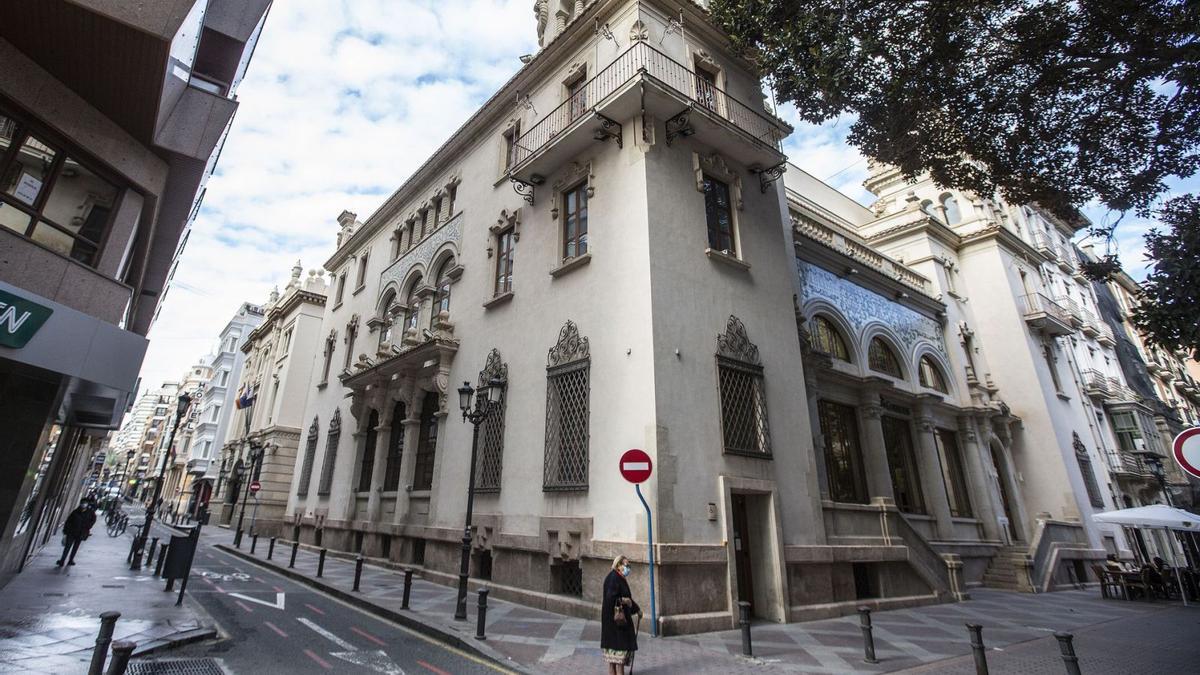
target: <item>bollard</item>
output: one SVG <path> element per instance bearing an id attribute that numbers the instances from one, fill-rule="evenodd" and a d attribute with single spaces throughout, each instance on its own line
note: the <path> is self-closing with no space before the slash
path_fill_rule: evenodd
<path id="1" fill-rule="evenodd" d="M 273 556 L 273 552 L 276 542 L 276 537 L 272 536 L 269 540 L 269 545 L 267 557 L 267 560 L 271 560 Z"/>
<path id="2" fill-rule="evenodd" d="M 100 630 L 96 641 L 87 675 L 102 675 L 107 654 L 115 628 L 115 623 L 120 616 L 119 612 L 110 611 L 100 614 L 101 624 Z"/>
<path id="3" fill-rule="evenodd" d="M 745 656 L 753 656 L 752 650 L 750 616 L 751 603 L 743 601 L 739 601 L 739 624 L 741 629 L 742 645 L 742 654 Z"/>
<path id="4" fill-rule="evenodd" d="M 250 553 L 251 555 L 255 554 L 258 537 L 259 535 L 255 533 L 251 535 L 251 542 Z"/>
<path id="5" fill-rule="evenodd" d="M 317 574 L 316 576 L 319 578 L 323 576 L 323 572 L 327 553 L 327 549 L 322 548 L 319 553 L 319 558 Z"/>
<path id="6" fill-rule="evenodd" d="M 113 657 L 106 675 L 123 675 L 126 671 L 131 654 L 136 647 L 136 643 L 131 641 L 118 641 L 112 644 Z"/>
<path id="7" fill-rule="evenodd" d="M 240 549 L 241 541 L 242 541 L 243 533 L 239 527 L 235 532 L 234 541 L 233 541 L 235 548 Z"/>
<path id="8" fill-rule="evenodd" d="M 986 657 L 986 651 L 982 637 L 982 625 L 967 623 L 966 625 L 970 635 L 970 641 L 974 659 L 976 675 L 988 675 L 988 669 Z"/>
<path id="9" fill-rule="evenodd" d="M 870 607 L 862 606 L 857 609 L 860 616 L 860 626 L 862 631 L 864 644 L 864 662 L 870 664 L 874 664 L 878 663 L 875 653 L 870 612 Z"/>
<path id="10" fill-rule="evenodd" d="M 355 568 L 355 572 L 353 586 L 353 592 L 360 592 L 360 583 L 364 560 L 363 556 L 360 554 L 356 556 Z"/>
<path id="11" fill-rule="evenodd" d="M 289 569 L 294 568 L 298 550 L 299 541 L 297 540 L 293 542 L 292 549 L 288 566 Z"/>
<path id="12" fill-rule="evenodd" d="M 1078 663 L 1078 659 L 1073 646 L 1073 634 L 1062 632 L 1057 632 L 1053 635 L 1058 641 L 1060 646 L 1061 654 L 1068 675 L 1081 675 L 1081 671 Z"/>
<path id="13" fill-rule="evenodd" d="M 401 609 L 409 609 L 410 594 L 412 582 L 413 570 L 411 569 L 404 569 L 404 584 L 403 589 Z"/>
<path id="14" fill-rule="evenodd" d="M 156 550 L 158 547 L 159 537 L 152 537 L 151 545 L 148 550 L 149 554 L 146 560 L 145 564 L 148 566 L 153 564 Z"/>
<path id="15" fill-rule="evenodd" d="M 158 556 L 156 564 L 154 576 L 161 577 L 163 572 L 163 568 L 167 551 L 169 547 L 169 543 L 163 543 L 158 552 Z"/>
<path id="16" fill-rule="evenodd" d="M 486 639 L 485 626 L 486 628 L 487 601 L 489 590 L 485 587 L 478 590 L 478 602 L 476 638 L 482 640 Z"/>

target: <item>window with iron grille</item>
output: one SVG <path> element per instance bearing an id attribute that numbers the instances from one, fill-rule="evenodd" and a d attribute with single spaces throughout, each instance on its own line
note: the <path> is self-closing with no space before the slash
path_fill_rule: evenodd
<path id="1" fill-rule="evenodd" d="M 881 420 L 886 455 L 890 471 L 896 506 L 901 512 L 921 514 L 925 513 L 919 473 L 912 436 L 912 427 L 908 420 L 884 415 Z"/>
<path id="2" fill-rule="evenodd" d="M 420 427 L 417 452 L 415 459 L 413 490 L 429 490 L 432 486 L 438 436 L 439 419 L 437 415 L 439 408 L 439 401 L 438 394 L 431 392 L 427 392 L 423 401 L 420 419 Z"/>
<path id="3" fill-rule="evenodd" d="M 357 488 L 359 492 L 366 492 L 370 490 L 375 462 L 375 455 L 377 444 L 377 431 L 379 420 L 378 411 L 371 410 L 368 421 L 363 452 L 360 463 L 359 479 Z"/>
<path id="4" fill-rule="evenodd" d="M 578 561 L 563 561 L 552 565 L 552 580 L 555 593 L 569 596 L 582 597 L 583 587 L 582 569 Z"/>
<path id="5" fill-rule="evenodd" d="M 731 315 L 724 333 L 717 336 L 717 364 L 723 446 L 726 453 L 770 457 L 771 452 L 763 373 L 758 348 L 750 341 L 741 320 Z"/>
<path id="6" fill-rule="evenodd" d="M 814 351 L 827 354 L 836 359 L 848 362 L 850 361 L 849 350 L 840 333 L 828 318 L 819 315 L 812 318 L 812 330 L 808 332 L 810 345 Z"/>
<path id="7" fill-rule="evenodd" d="M 871 340 L 868 351 L 868 365 L 871 370 L 889 375 L 896 378 L 903 378 L 898 358 L 893 350 L 880 338 L 876 337 Z"/>
<path id="8" fill-rule="evenodd" d="M 547 393 L 544 476 L 543 484 L 544 490 L 586 490 L 588 486 L 589 466 L 589 393 L 590 349 L 588 339 L 580 336 L 577 326 L 570 320 L 560 330 L 558 342 L 548 351 L 547 370 Z"/>
<path id="9" fill-rule="evenodd" d="M 1076 432 L 1073 432 L 1073 446 L 1080 471 L 1090 503 L 1093 507 L 1101 508 L 1105 506 L 1102 492 L 1097 482 L 1090 458 L 1087 449 Z"/>
<path id="10" fill-rule="evenodd" d="M 310 427 L 306 441 L 305 453 L 301 471 L 297 488 L 297 496 L 308 496 L 309 488 L 319 433 L 319 425 L 318 420 L 315 416 L 313 422 Z"/>
<path id="11" fill-rule="evenodd" d="M 932 359 L 928 356 L 922 356 L 919 362 L 919 382 L 921 386 L 943 393 L 948 393 L 948 388 L 940 369 L 934 363 Z"/>
<path id="12" fill-rule="evenodd" d="M 495 407 L 480 425 L 477 441 L 476 492 L 500 492 L 501 484 L 505 417 L 507 393 L 506 387 L 502 392 L 498 403 Z M 508 369 L 497 349 L 492 349 L 487 358 L 484 369 L 480 371 L 478 378 L 478 390 L 482 391 L 492 379 L 499 379 L 507 382 Z"/>
<path id="13" fill-rule="evenodd" d="M 403 402 L 396 402 L 394 406 L 390 425 L 390 429 L 386 459 L 383 491 L 399 490 L 400 470 L 404 447 L 404 430 L 403 421 L 406 417 L 406 408 Z"/>
<path id="14" fill-rule="evenodd" d="M 837 502 L 865 503 L 869 501 L 855 409 L 851 407 L 822 399 L 818 404 L 820 428 L 824 441 L 827 480 L 830 499 Z"/>
<path id="15" fill-rule="evenodd" d="M 334 468 L 340 436 L 341 419 L 340 414 L 340 409 L 337 409 L 331 421 L 327 434 L 327 443 L 318 489 L 318 496 L 326 496 L 330 494 L 332 484 Z"/>

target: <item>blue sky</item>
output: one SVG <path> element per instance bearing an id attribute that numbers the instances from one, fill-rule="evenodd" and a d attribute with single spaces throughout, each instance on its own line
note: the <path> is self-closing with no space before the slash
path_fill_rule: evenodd
<path id="1" fill-rule="evenodd" d="M 263 304 L 273 286 L 283 287 L 297 259 L 306 270 L 318 268 L 333 251 L 337 215 L 345 208 L 365 217 L 521 66 L 518 57 L 537 50 L 532 0 L 345 0 L 290 0 L 275 3 L 239 94 L 239 111 L 176 276 L 154 328 L 142 375 L 145 387 L 176 378 L 215 346 L 218 333 L 244 300 Z M 870 197 L 860 186 L 866 175 L 866 161 L 844 142 L 848 120 L 816 127 L 798 122 L 785 108 L 780 110 L 798 129 L 785 146 L 793 163 L 866 204 Z M 1140 277 L 1140 236 L 1149 225 L 1128 220 L 1121 228 L 1121 259 Z"/>

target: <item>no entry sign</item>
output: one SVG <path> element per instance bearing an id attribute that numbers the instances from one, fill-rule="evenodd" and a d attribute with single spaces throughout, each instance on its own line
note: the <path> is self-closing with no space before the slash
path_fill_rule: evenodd
<path id="1" fill-rule="evenodd" d="M 652 461 L 648 454 L 640 449 L 629 449 L 621 457 L 619 463 L 619 469 L 623 478 L 630 483 L 638 484 L 645 482 L 652 475 Z"/>
<path id="2" fill-rule="evenodd" d="M 249 489 L 251 493 L 257 493 L 261 488 L 261 483 L 258 481 L 252 481 L 249 485 Z"/>
<path id="3" fill-rule="evenodd" d="M 1173 454 L 1176 461 L 1185 472 L 1200 479 L 1200 427 L 1183 430 L 1173 441 Z"/>

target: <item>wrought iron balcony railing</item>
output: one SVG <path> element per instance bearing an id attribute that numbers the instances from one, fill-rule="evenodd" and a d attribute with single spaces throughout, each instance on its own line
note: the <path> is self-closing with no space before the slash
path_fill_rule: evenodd
<path id="1" fill-rule="evenodd" d="M 1101 372 L 1094 370 L 1083 370 L 1082 375 L 1085 393 L 1089 396 L 1103 399 L 1109 397 L 1111 393 L 1109 378 Z"/>
<path id="2" fill-rule="evenodd" d="M 1068 334 L 1074 331 L 1070 314 L 1063 306 L 1040 293 L 1032 293 L 1022 297 L 1024 317 L 1030 325 L 1041 329 L 1054 336 Z"/>
<path id="3" fill-rule="evenodd" d="M 588 116 L 608 97 L 639 76 L 644 76 L 690 101 L 698 108 L 713 113 L 756 141 L 782 154 L 782 141 L 790 132 L 790 127 L 782 120 L 766 115 L 732 96 L 695 72 L 644 42 L 637 42 L 581 86 L 567 99 L 537 122 L 518 138 L 509 160 L 509 169 L 514 170 L 549 144 L 576 122 Z"/>

